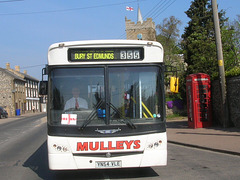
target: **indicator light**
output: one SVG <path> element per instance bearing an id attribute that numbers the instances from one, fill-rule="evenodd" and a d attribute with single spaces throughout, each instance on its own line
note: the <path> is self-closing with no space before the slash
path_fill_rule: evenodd
<path id="1" fill-rule="evenodd" d="M 60 47 L 64 47 L 65 44 L 64 43 L 60 43 L 59 46 Z"/>

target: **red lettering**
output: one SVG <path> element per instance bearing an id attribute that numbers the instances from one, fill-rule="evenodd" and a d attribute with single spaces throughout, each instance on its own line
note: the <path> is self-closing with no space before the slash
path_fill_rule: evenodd
<path id="1" fill-rule="evenodd" d="M 77 151 L 88 151 L 88 142 L 84 142 L 82 145 L 82 142 L 78 142 L 77 145 Z"/>
<path id="2" fill-rule="evenodd" d="M 140 140 L 136 140 L 135 142 L 134 140 L 134 146 L 135 144 L 134 149 L 139 149 L 140 147 Z"/>
<path id="3" fill-rule="evenodd" d="M 95 142 L 95 147 L 93 147 L 93 142 L 90 142 L 89 145 L 89 149 L 93 151 L 95 151 L 99 149 L 99 142 Z"/>
<path id="4" fill-rule="evenodd" d="M 139 149 L 141 147 L 140 140 L 131 140 L 129 141 L 116 141 L 116 147 L 113 146 L 112 141 L 108 141 L 107 147 L 105 146 L 104 141 L 98 142 L 78 142 L 77 145 L 77 151 L 85 151 L 92 150 L 90 151 L 103 150 L 116 150 L 124 149 L 124 142 L 126 146 L 126 149 L 131 149 L 131 147 L 135 149 Z"/>
<path id="5" fill-rule="evenodd" d="M 133 140 L 129 141 L 131 142 L 125 141 L 126 146 L 127 144 L 127 149 L 131 149 L 131 146 L 133 142 Z"/>
<path id="6" fill-rule="evenodd" d="M 68 124 L 70 124 L 70 114 L 68 114 Z"/>
<path id="7" fill-rule="evenodd" d="M 112 141 L 109 141 L 108 144 L 108 150 L 115 150 L 116 148 L 117 147 L 112 147 Z"/>
<path id="8" fill-rule="evenodd" d="M 105 147 L 104 146 L 104 142 L 100 142 L 100 150 L 107 150 L 109 148 Z"/>
<path id="9" fill-rule="evenodd" d="M 116 149 L 124 149 L 123 145 L 124 141 L 116 141 Z"/>

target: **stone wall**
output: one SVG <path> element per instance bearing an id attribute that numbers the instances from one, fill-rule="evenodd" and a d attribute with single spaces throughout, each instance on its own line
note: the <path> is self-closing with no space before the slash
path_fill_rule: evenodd
<path id="1" fill-rule="evenodd" d="M 15 115 L 15 110 L 13 101 L 14 99 L 12 91 L 13 87 L 13 78 L 2 71 L 0 71 L 0 93 L 1 91 L 0 98 L 0 106 L 4 107 L 7 112 L 8 112 L 9 116 L 10 117 L 14 115 Z"/>
<path id="2" fill-rule="evenodd" d="M 234 125 L 236 127 L 240 127 L 240 76 L 238 76 L 236 77 L 227 79 L 227 94 L 229 109 L 228 108 L 229 112 L 230 117 L 229 117 L 231 121 Z"/>
<path id="3" fill-rule="evenodd" d="M 229 117 L 228 117 L 230 124 L 236 127 L 240 127 L 240 76 L 236 76 L 238 77 L 228 78 L 226 79 L 227 83 L 227 91 L 228 107 Z M 222 125 L 223 125 L 223 117 L 224 117 L 222 104 L 220 87 L 219 80 L 217 80 L 212 82 L 212 98 L 213 116 L 213 120 L 215 124 L 218 123 Z"/>

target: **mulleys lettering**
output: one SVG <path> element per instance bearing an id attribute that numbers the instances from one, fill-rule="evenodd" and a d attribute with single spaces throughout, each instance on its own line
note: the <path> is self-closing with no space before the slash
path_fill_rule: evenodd
<path id="1" fill-rule="evenodd" d="M 116 150 L 133 149 L 139 149 L 141 147 L 140 142 L 140 140 L 131 140 L 129 141 L 115 141 L 117 142 L 113 145 L 112 141 L 108 141 L 107 143 L 104 143 L 104 141 L 96 142 L 78 142 L 77 145 L 77 151 L 89 151 L 106 150 Z"/>

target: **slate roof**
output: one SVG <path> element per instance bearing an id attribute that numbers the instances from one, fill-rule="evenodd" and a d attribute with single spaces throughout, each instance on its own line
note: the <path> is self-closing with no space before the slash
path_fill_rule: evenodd
<path id="1" fill-rule="evenodd" d="M 20 77 L 14 73 L 6 69 L 0 67 L 0 70 L 11 76 L 15 79 L 21 80 L 25 81 L 29 79 L 30 80 L 34 81 L 39 82 L 39 80 L 27 74 L 20 72 L 17 71 L 17 73 L 18 73 L 24 76 L 24 79 Z"/>
<path id="2" fill-rule="evenodd" d="M 30 79 L 30 80 L 39 82 L 39 80 L 27 74 L 19 72 L 20 74 L 24 75 L 25 79 Z"/>
<path id="3" fill-rule="evenodd" d="M 18 76 L 10 71 L 9 71 L 6 69 L 4 69 L 0 67 L 0 71 L 1 71 L 7 74 L 15 79 L 20 80 L 25 82 L 26 80 Z"/>

